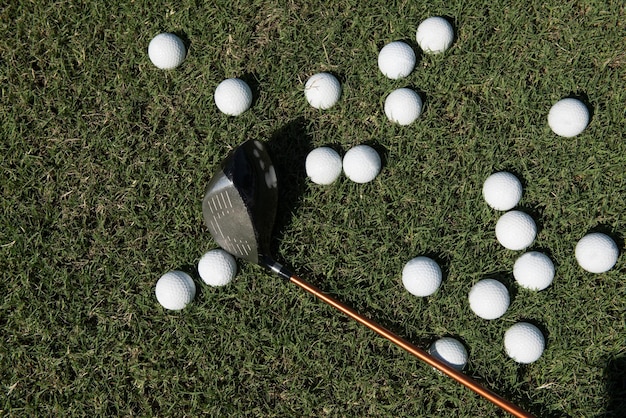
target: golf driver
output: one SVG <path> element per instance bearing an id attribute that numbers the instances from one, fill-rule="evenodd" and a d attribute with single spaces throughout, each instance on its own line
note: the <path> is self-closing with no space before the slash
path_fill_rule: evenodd
<path id="1" fill-rule="evenodd" d="M 427 352 L 366 317 L 292 273 L 289 268 L 277 262 L 271 257 L 269 249 L 278 201 L 278 183 L 273 164 L 263 143 L 255 140 L 248 140 L 233 150 L 227 157 L 209 182 L 203 202 L 203 218 L 214 240 L 224 249 L 235 256 L 262 266 L 303 289 L 357 321 L 431 366 L 472 390 L 514 416 L 521 417 L 533 417 L 529 413 L 482 386 L 471 378 L 433 357 Z"/>

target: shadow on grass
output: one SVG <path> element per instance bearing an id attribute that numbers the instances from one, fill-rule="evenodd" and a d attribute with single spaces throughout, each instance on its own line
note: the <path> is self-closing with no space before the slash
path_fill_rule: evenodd
<path id="1" fill-rule="evenodd" d="M 268 141 L 267 146 L 275 167 L 279 188 L 278 204 L 271 249 L 273 254 L 278 254 L 277 249 L 290 222 L 293 214 L 297 212 L 301 201 L 301 197 L 307 192 L 307 187 L 305 163 L 307 155 L 311 150 L 312 142 L 306 128 L 305 118 L 299 117 L 276 131 Z"/>
<path id="2" fill-rule="evenodd" d="M 605 417 L 622 417 L 626 416 L 626 356 L 621 356 L 614 358 L 610 358 L 605 369 L 605 377 L 606 387 L 609 397 L 607 408 L 603 415 Z"/>

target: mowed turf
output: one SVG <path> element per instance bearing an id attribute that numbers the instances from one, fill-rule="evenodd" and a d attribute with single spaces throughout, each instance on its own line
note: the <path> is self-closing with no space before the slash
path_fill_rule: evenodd
<path id="1" fill-rule="evenodd" d="M 494 391 L 539 416 L 620 417 L 626 412 L 624 255 L 609 273 L 587 274 L 575 263 L 574 246 L 589 231 L 604 230 L 624 249 L 626 168 L 626 69 L 624 7 L 593 1 L 531 1 L 513 5 L 503 1 L 365 2 L 341 1 L 157 2 L 12 2 L 0 10 L 2 203 L 0 236 L 1 416 L 503 416 L 496 407 L 298 289 L 244 262 L 234 283 L 220 289 L 204 285 L 193 270 L 204 252 L 216 247 L 203 224 L 201 202 L 208 180 L 228 151 L 250 137 L 268 141 L 282 185 L 274 247 L 277 258 L 292 265 L 305 278 L 423 348 L 441 336 L 455 336 L 467 346 L 470 358 L 466 372 Z M 513 262 L 522 252 L 507 251 L 496 242 L 494 228 L 499 215 L 482 201 L 481 184 L 490 173 L 504 169 L 515 173 L 525 185 L 521 206 L 540 226 L 533 248 L 550 254 L 558 272 L 552 286 L 538 294 L 517 287 L 512 277 Z M 344 152 L 356 144 L 371 144 L 381 153 L 385 166 L 373 183 L 355 184 L 343 177 L 331 186 L 317 186 L 305 179 L 305 154 L 316 146 L 331 145 Z M 389 41 L 404 40 L 420 51 L 413 38 L 419 22 L 437 14 L 453 21 L 457 36 L 450 51 L 436 56 L 418 54 L 417 68 L 404 80 L 388 80 L 377 69 L 377 52 Z M 537 362 L 523 367 L 505 356 L 503 332 L 520 319 L 536 323 L 545 333 L 548 348 Z M 591 124 L 579 137 L 557 138 L 546 125 L 550 105 L 568 95 L 582 98 L 592 110 Z M 513 301 L 503 318 L 483 321 L 470 311 L 466 295 L 473 284 L 488 276 L 508 285 Z M 416 299 L 403 289 L 400 278 L 403 265 L 417 255 L 433 256 L 442 266 L 445 281 L 434 296 Z M 155 301 L 154 286 L 161 275 L 174 268 L 191 272 L 199 288 L 195 301 L 181 312 L 167 312 Z M 215 86 L 229 76 L 248 80 L 256 96 L 252 108 L 236 119 L 219 113 L 212 98 Z M 403 128 L 386 121 L 383 100 L 392 89 L 409 86 L 423 95 L 424 112 L 414 124 Z M 178 33 L 190 47 L 186 61 L 174 71 L 157 70 L 146 55 L 150 38 L 163 31 Z M 302 90 L 307 77 L 329 70 L 341 80 L 344 94 L 335 108 L 320 112 L 307 105 Z"/>

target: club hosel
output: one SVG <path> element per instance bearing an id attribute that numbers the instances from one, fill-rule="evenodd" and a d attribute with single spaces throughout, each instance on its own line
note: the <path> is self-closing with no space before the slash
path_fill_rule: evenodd
<path id="1" fill-rule="evenodd" d="M 266 268 L 275 274 L 286 280 L 290 280 L 290 279 L 294 274 L 289 268 L 277 262 L 272 258 L 263 254 L 259 254 L 258 263 L 262 266 Z"/>

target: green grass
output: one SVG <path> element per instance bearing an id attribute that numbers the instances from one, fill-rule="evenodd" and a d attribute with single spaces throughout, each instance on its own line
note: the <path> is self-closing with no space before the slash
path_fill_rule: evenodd
<path id="1" fill-rule="evenodd" d="M 283 189 L 275 247 L 278 258 L 291 264 L 307 279 L 424 348 L 443 334 L 462 338 L 471 353 L 467 373 L 538 416 L 617 417 L 626 413 L 624 256 L 611 272 L 598 275 L 584 273 L 572 256 L 576 241 L 591 229 L 609 231 L 624 251 L 626 177 L 624 7 L 596 1 L 466 2 L 363 2 L 339 0 L 328 2 L 149 2 L 13 2 L 0 10 L 0 46 L 2 193 L 0 220 L 1 415 L 12 416 L 500 416 L 498 409 L 296 288 L 242 262 L 236 281 L 221 289 L 208 288 L 195 276 L 199 292 L 193 304 L 181 312 L 164 312 L 154 297 L 155 282 L 171 268 L 191 271 L 204 252 L 216 246 L 202 223 L 201 202 L 208 179 L 228 150 L 248 138 L 269 139 Z M 558 269 L 554 285 L 539 294 L 518 289 L 512 279 L 512 266 L 519 253 L 504 250 L 493 237 L 497 215 L 481 200 L 482 181 L 496 170 L 511 170 L 525 182 L 522 206 L 541 226 L 534 248 L 549 252 Z M 405 80 L 388 80 L 377 70 L 376 54 L 387 41 L 406 40 L 416 47 L 413 36 L 420 21 L 431 15 L 448 16 L 455 24 L 458 36 L 451 50 L 440 56 L 421 56 L 414 72 Z M 304 178 L 303 162 L 308 150 L 329 143 L 344 151 L 360 143 L 374 144 L 384 157 L 384 169 L 373 183 L 357 185 L 343 177 L 332 186 L 315 186 Z M 505 356 L 502 339 L 505 328 L 522 319 L 535 321 L 545 330 L 549 346 L 538 362 L 520 367 Z M 514 297 L 509 311 L 499 320 L 482 321 L 471 313 L 466 298 L 472 284 L 484 277 L 496 277 L 508 284 Z M 584 96 L 594 111 L 587 131 L 573 139 L 558 138 L 547 128 L 546 114 L 553 103 L 568 95 Z M 423 253 L 437 258 L 446 273 L 442 288 L 430 298 L 412 298 L 402 287 L 399 275 L 406 260 Z M 220 114 L 213 102 L 214 87 L 226 77 L 245 77 L 257 91 L 253 108 L 236 119 Z M 387 122 L 381 105 L 391 89 L 413 87 L 425 97 L 425 111 L 414 125 L 402 128 Z M 159 71 L 146 55 L 150 38 L 162 31 L 178 32 L 191 46 L 186 61 L 175 71 Z M 338 106 L 324 112 L 310 108 L 303 97 L 304 81 L 318 71 L 331 71 L 341 78 L 344 90 Z"/>

